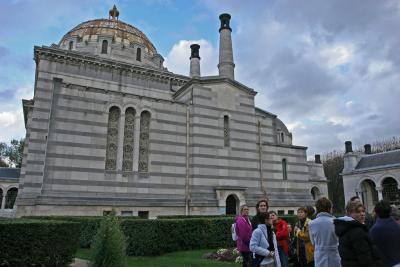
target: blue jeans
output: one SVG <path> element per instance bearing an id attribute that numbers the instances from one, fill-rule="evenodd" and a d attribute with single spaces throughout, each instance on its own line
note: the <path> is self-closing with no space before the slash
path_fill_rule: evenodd
<path id="1" fill-rule="evenodd" d="M 278 246 L 279 258 L 280 258 L 281 266 L 282 267 L 288 267 L 288 256 L 280 246 Z"/>

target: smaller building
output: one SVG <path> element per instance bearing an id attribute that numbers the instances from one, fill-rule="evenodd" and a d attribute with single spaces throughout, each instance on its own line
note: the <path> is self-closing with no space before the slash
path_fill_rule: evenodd
<path id="1" fill-rule="evenodd" d="M 346 151 L 344 157 L 343 182 L 345 199 L 346 203 L 352 196 L 359 195 L 366 207 L 367 211 L 372 212 L 376 202 L 383 199 L 387 200 L 393 205 L 400 206 L 400 149 L 376 154 L 371 154 L 371 145 L 367 144 L 364 147 L 364 152 L 353 152 L 351 141 L 345 141 Z"/>
<path id="2" fill-rule="evenodd" d="M 18 192 L 19 184 L 18 184 L 20 173 L 20 168 L 5 168 L 1 167 L 0 170 L 0 217 L 14 217 L 16 212 L 16 207 L 15 203 Z"/>

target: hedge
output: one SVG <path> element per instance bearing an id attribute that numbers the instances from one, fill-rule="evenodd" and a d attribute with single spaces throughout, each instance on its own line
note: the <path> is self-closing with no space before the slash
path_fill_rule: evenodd
<path id="1" fill-rule="evenodd" d="M 237 215 L 160 215 L 162 216 L 157 216 L 157 219 L 185 219 L 202 218 L 232 218 L 232 219 Z"/>
<path id="2" fill-rule="evenodd" d="M 168 252 L 185 250 L 228 247 L 233 247 L 234 243 L 231 238 L 230 226 L 233 222 L 233 218 L 212 218 L 208 219 L 202 218 L 197 219 L 169 219 L 147 220 L 141 220 L 131 221 L 125 220 L 121 222 L 121 226 L 127 238 L 127 254 L 132 256 L 157 255 Z"/>
<path id="3" fill-rule="evenodd" d="M 0 220 L 0 266 L 24 267 L 26 266 L 61 267 L 68 266 L 72 261 L 75 253 L 78 247 L 79 233 L 79 224 L 71 222 L 43 220 L 17 219 L 11 219 L 9 220 Z"/>
<path id="4" fill-rule="evenodd" d="M 46 220 L 57 220 L 77 222 L 80 223 L 79 246 L 82 248 L 89 248 L 92 243 L 94 236 L 95 236 L 100 225 L 101 220 L 105 217 L 101 216 L 46 216 L 38 216 L 36 217 L 25 217 L 28 218 L 32 218 Z M 117 217 L 123 220 L 136 220 L 141 218 L 139 217 L 131 216 L 127 217 Z"/>

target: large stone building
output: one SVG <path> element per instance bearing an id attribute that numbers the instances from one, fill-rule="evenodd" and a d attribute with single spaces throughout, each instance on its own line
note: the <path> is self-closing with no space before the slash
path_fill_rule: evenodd
<path id="1" fill-rule="evenodd" d="M 346 141 L 346 152 L 344 156 L 343 182 L 345 198 L 346 203 L 353 196 L 357 195 L 362 199 L 364 204 L 369 212 L 372 212 L 376 202 L 383 199 L 387 200 L 394 205 L 400 206 L 400 149 L 381 153 L 371 154 L 371 145 L 367 144 L 363 147 L 365 148 L 364 152 L 353 152 L 351 141 Z"/>
<path id="2" fill-rule="evenodd" d="M 292 136 L 282 121 L 275 115 L 254 106 L 254 99 L 257 92 L 235 80 L 230 21 L 230 14 L 220 15 L 219 76 L 200 76 L 200 47 L 193 43 L 191 52 L 189 76 L 174 74 L 163 67 L 163 59 L 146 35 L 136 28 L 119 20 L 115 6 L 107 19 L 97 19 L 81 23 L 66 34 L 57 45 L 34 47 L 36 73 L 33 99 L 23 101 L 27 134 L 19 187 L 17 216 L 61 214 L 82 215 L 100 215 L 113 209 L 120 215 L 136 215 L 153 217 L 165 214 L 213 214 L 236 213 L 239 205 L 245 203 L 253 205 L 261 198 L 268 197 L 271 207 L 283 213 L 292 213 L 299 205 L 312 204 L 317 195 L 327 195 L 327 184 L 320 161 L 307 162 L 306 147 L 292 145 Z"/>

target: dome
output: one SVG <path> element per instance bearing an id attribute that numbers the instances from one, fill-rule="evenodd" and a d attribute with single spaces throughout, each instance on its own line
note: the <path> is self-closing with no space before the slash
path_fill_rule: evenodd
<path id="1" fill-rule="evenodd" d="M 64 35 L 58 45 L 63 46 L 73 38 L 78 42 L 82 42 L 99 41 L 99 37 L 111 37 L 113 43 L 122 45 L 124 47 L 132 47 L 138 44 L 144 47 L 146 53 L 153 57 L 157 52 L 154 46 L 143 32 L 131 25 L 123 22 L 118 19 L 119 13 L 115 5 L 109 12 L 109 19 L 97 19 L 84 22 L 78 25 Z"/>
<path id="2" fill-rule="evenodd" d="M 140 44 L 144 46 L 147 53 L 151 55 L 157 54 L 156 48 L 154 46 L 150 41 L 145 34 L 133 26 L 113 18 L 111 19 L 97 19 L 84 22 L 78 25 L 64 35 L 59 44 L 61 45 L 63 44 L 72 37 L 77 37 L 79 41 L 93 41 L 97 40 L 101 36 L 110 36 L 113 38 L 113 42 L 123 44 L 127 46 L 131 46 L 135 43 Z"/>

